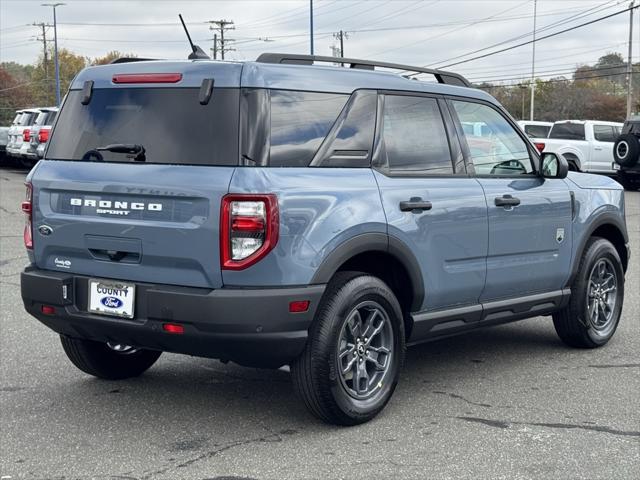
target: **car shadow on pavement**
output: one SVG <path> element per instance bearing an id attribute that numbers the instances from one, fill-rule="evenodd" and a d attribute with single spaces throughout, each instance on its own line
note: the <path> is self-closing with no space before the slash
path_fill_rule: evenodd
<path id="1" fill-rule="evenodd" d="M 83 408 L 99 412 L 95 421 L 122 422 L 121 429 L 130 429 L 131 419 L 144 419 L 152 425 L 158 422 L 173 424 L 182 430 L 223 430 L 241 425 L 260 424 L 278 425 L 284 428 L 323 429 L 322 425 L 312 419 L 294 393 L 289 373 L 282 370 L 265 370 L 245 368 L 232 364 L 222 364 L 215 360 L 165 354 L 158 363 L 141 377 L 117 382 L 94 379 L 75 371 L 51 391 L 51 415 L 58 408 L 67 413 L 70 409 L 61 407 L 63 402 L 82 403 Z M 554 331 L 538 321 L 528 326 L 525 321 L 511 325 L 487 329 L 424 344 L 410 348 L 400 380 L 402 387 L 395 395 L 423 395 L 411 388 L 428 380 L 440 384 L 454 386 L 458 383 L 469 383 L 479 372 L 469 364 L 482 364 L 484 377 L 499 376 L 505 367 L 516 370 L 568 351 L 555 336 Z"/>

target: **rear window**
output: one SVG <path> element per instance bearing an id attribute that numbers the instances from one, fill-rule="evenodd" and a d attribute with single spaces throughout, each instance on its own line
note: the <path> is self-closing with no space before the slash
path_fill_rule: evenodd
<path id="1" fill-rule="evenodd" d="M 20 119 L 22 115 L 22 113 L 17 113 L 15 117 L 13 121 L 12 120 L 12 125 L 16 125 L 19 124 Z"/>
<path id="2" fill-rule="evenodd" d="M 47 117 L 44 123 L 44 125 L 48 125 L 47 126 L 53 125 L 54 122 L 58 112 L 56 111 L 51 111 Z"/>
<path id="3" fill-rule="evenodd" d="M 91 151 L 114 144 L 128 144 L 141 145 L 145 150 L 145 162 L 150 163 L 203 165 L 238 165 L 238 117 L 239 89 L 215 89 L 207 106 L 199 104 L 199 88 L 108 88 L 94 89 L 89 105 L 81 105 L 82 92 L 78 90 L 70 91 L 62 109 L 46 155 L 49 159 L 72 160 L 95 159 Z M 132 154 L 99 151 L 105 162 L 133 162 Z"/>
<path id="4" fill-rule="evenodd" d="M 36 113 L 32 112 L 24 112 L 21 117 L 18 123 L 18 125 L 23 126 L 31 125 L 32 123 L 32 119 L 35 117 Z"/>
<path id="5" fill-rule="evenodd" d="M 549 138 L 555 139 L 576 140 L 585 140 L 585 128 L 584 124 L 574 123 L 563 123 L 559 124 L 554 124 L 549 134 Z"/>
<path id="6" fill-rule="evenodd" d="M 39 126 L 47 124 L 47 120 L 50 115 L 54 113 L 49 111 L 44 111 L 40 113 L 39 113 L 35 120 L 34 125 Z"/>
<path id="7" fill-rule="evenodd" d="M 524 128 L 525 133 L 532 138 L 546 138 L 551 128 L 550 126 L 536 125 L 526 125 Z"/>

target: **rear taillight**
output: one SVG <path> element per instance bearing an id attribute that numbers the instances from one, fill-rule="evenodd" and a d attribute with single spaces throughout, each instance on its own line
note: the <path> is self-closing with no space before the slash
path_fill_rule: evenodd
<path id="1" fill-rule="evenodd" d="M 223 269 L 240 270 L 255 264 L 274 248 L 278 240 L 279 228 L 279 218 L 277 198 L 274 194 L 229 194 L 222 198 L 220 233 L 221 265 Z"/>
<path id="2" fill-rule="evenodd" d="M 534 144 L 537 150 L 541 153 L 543 152 L 546 146 L 545 143 L 541 142 L 535 142 Z"/>
<path id="3" fill-rule="evenodd" d="M 23 132 L 23 141 L 27 142 L 30 141 L 30 130 L 28 129 L 24 129 Z"/>
<path id="4" fill-rule="evenodd" d="M 39 131 L 38 135 L 38 139 L 39 143 L 46 143 L 48 140 L 50 132 L 50 127 L 48 128 L 42 127 Z"/>
<path id="5" fill-rule="evenodd" d="M 25 201 L 22 201 L 21 208 L 25 215 L 26 216 L 23 236 L 24 244 L 27 249 L 33 249 L 32 208 L 32 183 L 25 183 L 26 189 L 26 194 Z"/>

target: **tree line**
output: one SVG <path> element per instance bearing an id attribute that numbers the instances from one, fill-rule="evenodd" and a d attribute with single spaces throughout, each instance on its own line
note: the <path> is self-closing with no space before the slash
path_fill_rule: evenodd
<path id="1" fill-rule="evenodd" d="M 592 119 L 624 122 L 626 111 L 626 64 L 621 53 L 607 53 L 594 64 L 577 66 L 571 75 L 535 81 L 535 119 L 546 121 L 569 119 Z M 0 125 L 9 125 L 17 109 L 55 105 L 55 69 L 52 50 L 46 63 L 42 55 L 34 65 L 25 65 L 13 62 L 0 62 Z M 504 85 L 485 83 L 475 85 L 497 98 L 516 119 L 530 119 L 530 82 L 526 81 L 516 84 Z M 90 58 L 77 55 L 66 49 L 60 49 L 59 56 L 61 91 L 63 96 L 75 75 L 85 66 L 106 64 L 119 57 L 136 57 L 136 55 L 112 51 L 102 57 Z M 632 112 L 640 112 L 640 64 L 634 64 Z"/>

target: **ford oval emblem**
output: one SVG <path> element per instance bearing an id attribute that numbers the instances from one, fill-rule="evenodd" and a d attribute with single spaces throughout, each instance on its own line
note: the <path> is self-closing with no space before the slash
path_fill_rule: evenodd
<path id="1" fill-rule="evenodd" d="M 110 296 L 106 296 L 108 297 L 103 297 L 100 301 L 105 307 L 112 308 L 118 308 L 122 307 L 123 303 L 120 299 Z"/>
<path id="2" fill-rule="evenodd" d="M 46 236 L 50 235 L 53 231 L 53 230 L 50 226 L 46 225 L 42 225 L 38 227 L 38 230 L 41 235 Z"/>

